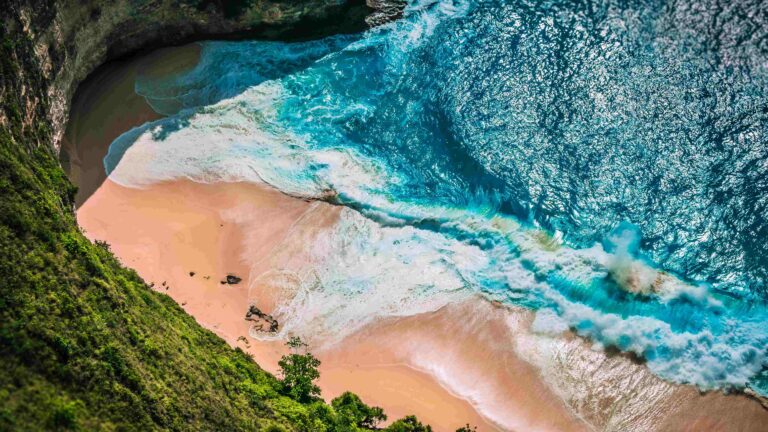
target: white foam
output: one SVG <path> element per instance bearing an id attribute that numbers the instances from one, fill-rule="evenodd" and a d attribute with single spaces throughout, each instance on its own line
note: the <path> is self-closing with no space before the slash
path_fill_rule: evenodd
<path id="1" fill-rule="evenodd" d="M 309 263 L 292 269 L 291 286 L 282 288 L 291 292 L 274 312 L 282 327 L 279 337 L 292 334 L 309 335 L 320 343 L 331 344 L 354 332 L 369 323 L 389 316 L 408 316 L 436 310 L 445 305 L 461 301 L 471 295 L 465 276 L 488 264 L 477 249 L 432 233 L 420 231 L 410 227 L 398 228 L 385 228 L 363 217 L 359 213 L 345 209 L 335 227 L 319 234 L 306 252 Z"/>
<path id="2" fill-rule="evenodd" d="M 599 306 L 571 301 L 552 281 L 558 277 L 580 287 L 587 296 L 592 294 L 590 283 L 611 276 L 621 288 L 645 295 L 661 310 L 678 300 L 690 301 L 715 317 L 725 309 L 706 286 L 695 286 L 659 271 L 633 255 L 638 238 L 626 233 L 610 239 L 617 249 L 610 254 L 599 244 L 581 250 L 562 245 L 562 239 L 503 216 L 494 216 L 495 206 L 475 204 L 469 196 L 466 208 L 396 202 L 388 193 L 389 187 L 402 182 L 382 162 L 342 144 L 317 146 L 300 125 L 371 116 L 367 106 L 323 93 L 324 104 L 306 112 L 307 118 L 286 120 L 280 117 L 280 107 L 304 104 L 305 99 L 291 93 L 286 81 L 266 81 L 234 97 L 205 108 L 182 112 L 172 118 L 160 120 L 128 132 L 111 147 L 107 160 L 111 180 L 132 188 L 181 177 L 204 183 L 238 181 L 265 183 L 293 196 L 320 198 L 336 192 L 347 201 L 363 206 L 362 214 L 346 208 L 338 224 L 307 244 L 307 266 L 280 269 L 270 276 L 283 292 L 275 313 L 283 325 L 278 338 L 294 332 L 333 342 L 371 322 L 389 316 L 406 316 L 434 310 L 478 292 L 498 301 L 548 306 L 537 314 L 533 329 L 543 335 L 560 334 L 568 325 L 604 345 L 615 345 L 640 355 L 650 355 L 648 367 L 665 378 L 709 388 L 716 386 L 741 387 L 766 364 L 766 332 L 757 322 L 739 322 L 736 317 L 715 318 L 723 329 L 703 329 L 695 333 L 678 332 L 662 319 L 629 312 L 629 316 L 601 311 Z M 423 2 L 410 5 L 411 18 L 396 25 L 397 41 L 404 38 L 415 44 L 435 29 L 436 20 L 460 16 L 467 11 L 454 2 Z M 428 220 L 440 221 L 442 233 L 408 227 L 408 221 Z M 294 84 L 317 77 L 300 75 L 290 78 Z M 449 231 L 460 232 L 472 241 L 459 241 Z M 368 48 L 361 42 L 347 47 L 351 50 Z M 480 203 L 494 200 L 479 196 Z M 365 43 L 386 43 L 382 39 Z"/>

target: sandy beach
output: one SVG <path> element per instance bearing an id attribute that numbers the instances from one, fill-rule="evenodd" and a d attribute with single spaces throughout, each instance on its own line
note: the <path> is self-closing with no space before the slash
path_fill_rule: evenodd
<path id="1" fill-rule="evenodd" d="M 79 187 L 77 198 L 79 223 L 89 238 L 108 242 L 116 256 L 126 265 L 134 269 L 157 290 L 168 294 L 203 325 L 214 331 L 233 346 L 238 346 L 253 355 L 258 364 L 273 373 L 278 373 L 277 360 L 286 352 L 282 341 L 259 341 L 248 336 L 252 323 L 244 319 L 253 296 L 258 294 L 258 306 L 268 312 L 275 306 L 267 285 L 257 293 L 252 293 L 248 286 L 274 270 L 270 252 L 279 245 L 283 255 L 299 261 L 303 244 L 286 244 L 281 241 L 290 234 L 293 239 L 310 238 L 320 230 L 334 222 L 340 209 L 323 203 L 310 203 L 286 196 L 269 188 L 245 184 L 222 184 L 206 185 L 183 181 L 155 185 L 146 189 L 125 188 L 107 179 L 102 162 L 112 140 L 130 128 L 160 118 L 133 89 L 137 74 L 161 75 L 178 72 L 193 66 L 199 57 L 199 44 L 159 50 L 149 56 L 112 63 L 97 71 L 79 91 L 75 99 L 63 147 L 63 162 L 71 178 Z M 342 353 L 322 353 L 322 395 L 329 400 L 347 390 L 358 392 L 366 402 L 384 407 L 391 420 L 413 413 L 439 430 L 453 430 L 467 423 L 478 425 L 480 430 L 499 430 L 497 426 L 482 417 L 469 402 L 449 392 L 427 373 L 395 361 L 397 355 L 382 351 L 376 360 L 356 359 L 351 345 Z M 228 274 L 244 279 L 240 284 L 221 284 Z M 368 346 L 362 345 L 359 352 L 368 354 Z"/>
<path id="2" fill-rule="evenodd" d="M 163 117 L 151 109 L 143 97 L 136 94 L 134 90 L 136 79 L 139 73 L 151 76 L 177 73 L 193 67 L 198 61 L 200 54 L 200 47 L 197 43 L 182 46 L 161 49 L 144 56 L 130 58 L 111 62 L 102 66 L 91 75 L 85 84 L 80 86 L 73 100 L 69 119 L 62 143 L 60 156 L 62 163 L 70 178 L 79 188 L 76 198 L 76 206 L 82 205 L 89 196 L 94 193 L 106 178 L 106 173 L 102 161 L 108 150 L 109 146 L 119 135 L 133 127 Z"/>
<path id="3" fill-rule="evenodd" d="M 335 345 L 312 348 L 322 361 L 320 385 L 327 401 L 347 390 L 358 393 L 366 403 L 383 407 L 391 420 L 413 413 L 437 431 L 452 431 L 468 422 L 480 431 L 511 430 L 681 430 L 761 430 L 768 418 L 768 412 L 757 402 L 743 395 L 726 396 L 718 392 L 701 394 L 692 387 L 669 384 L 652 375 L 645 366 L 626 357 L 593 350 L 588 342 L 569 334 L 551 337 L 531 333 L 532 311 L 500 307 L 478 297 L 428 313 L 373 322 Z M 78 93 L 65 143 L 66 161 L 71 178 L 79 186 L 77 218 L 87 237 L 108 242 L 117 257 L 159 291 L 168 294 L 201 324 L 247 352 L 267 371 L 278 373 L 277 362 L 285 350 L 281 341 L 265 341 L 252 337 L 261 335 L 244 316 L 252 304 L 269 313 L 274 309 L 281 289 L 269 281 L 283 268 L 299 268 L 305 264 L 305 250 L 315 237 L 334 226 L 344 209 L 321 202 L 309 202 L 287 196 L 265 186 L 240 183 L 202 184 L 184 180 L 155 184 L 143 189 L 127 188 L 107 179 L 101 162 L 111 141 L 129 128 L 159 117 L 132 89 L 136 73 L 168 73 L 192 66 L 200 52 L 196 44 L 165 51 L 151 60 L 132 60 L 101 72 Z M 225 283 L 228 275 L 243 279 L 238 284 Z"/>
<path id="4" fill-rule="evenodd" d="M 288 197 L 267 188 L 244 184 L 226 184 L 206 185 L 182 181 L 157 185 L 146 189 L 125 188 L 107 179 L 91 198 L 78 211 L 78 221 L 90 239 L 107 241 L 124 264 L 133 268 L 156 289 L 171 296 L 202 325 L 214 331 L 231 344 L 249 352 L 262 367 L 274 373 L 278 373 L 277 360 L 285 351 L 281 342 L 263 342 L 249 337 L 250 322 L 244 319 L 249 305 L 249 281 L 259 279 L 259 261 L 266 260 L 287 235 L 302 231 L 300 238 L 310 238 L 325 226 L 316 223 L 317 217 L 306 218 L 308 213 L 318 213 L 332 223 L 340 208 L 317 202 L 311 203 Z M 470 402 L 450 392 L 430 375 L 402 361 L 407 352 L 399 350 L 397 333 L 412 326 L 426 332 L 448 330 L 427 320 L 420 322 L 403 321 L 384 324 L 340 345 L 340 349 L 318 352 L 318 357 L 323 361 L 320 384 L 325 398 L 329 400 L 347 390 L 358 393 L 366 402 L 383 407 L 392 420 L 413 413 L 439 431 L 451 431 L 467 423 L 478 425 L 479 430 L 500 430 L 495 424 L 482 416 Z M 562 404 L 551 412 L 539 409 L 543 424 L 551 423 L 550 419 L 567 419 L 570 415 Z M 270 312 L 269 286 L 262 286 L 257 307 Z M 221 284 L 228 274 L 244 279 L 238 284 Z M 446 339 L 446 334 L 435 334 L 435 340 Z M 528 396 L 521 394 L 520 403 L 527 403 Z M 552 425 L 569 423 L 555 420 Z"/>
<path id="5" fill-rule="evenodd" d="M 636 426 L 638 430 L 756 430 L 768 412 L 749 397 L 715 392 L 702 394 L 690 387 L 666 383 L 626 357 L 592 351 L 586 341 L 571 335 L 547 340 L 530 332 L 532 312 L 505 308 L 477 298 L 430 313 L 375 322 L 337 344 L 314 351 L 322 361 L 320 385 L 328 401 L 348 389 L 360 395 L 366 402 L 383 407 L 392 420 L 413 413 L 439 431 L 451 431 L 468 422 L 482 430 L 576 430 L 603 429 L 612 425 Z M 320 202 L 305 202 L 264 187 L 242 183 L 205 185 L 182 181 L 160 184 L 144 189 L 125 188 L 108 179 L 78 211 L 78 221 L 91 240 L 106 240 L 124 264 L 133 268 L 154 288 L 171 296 L 200 323 L 252 355 L 261 366 L 277 375 L 277 359 L 286 352 L 281 342 L 256 340 L 250 336 L 253 323 L 243 319 L 251 303 L 268 313 L 273 310 L 275 289 L 263 275 L 275 270 L 274 250 L 296 250 L 296 254 L 279 254 L 300 261 L 303 244 L 332 226 L 342 209 Z M 568 395 L 556 390 L 578 388 L 580 384 L 587 392 Z M 238 284 L 222 283 L 229 274 L 244 279 Z M 552 372 L 537 365 L 551 363 L 565 370 Z M 582 375 L 563 378 L 558 374 L 566 371 Z"/>

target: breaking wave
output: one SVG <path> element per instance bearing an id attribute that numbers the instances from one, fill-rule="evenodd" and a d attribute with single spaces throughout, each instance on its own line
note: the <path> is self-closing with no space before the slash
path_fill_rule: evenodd
<path id="1" fill-rule="evenodd" d="M 127 132 L 113 143 L 104 164 L 112 180 L 133 188 L 180 177 L 200 182 L 243 181 L 267 184 L 293 196 L 326 200 L 346 207 L 338 224 L 307 247 L 312 269 L 282 279 L 288 294 L 278 309 L 285 332 L 319 331 L 337 339 L 380 317 L 417 314 L 479 294 L 491 300 L 536 310 L 534 331 L 552 336 L 571 329 L 595 344 L 637 354 L 655 374 L 671 381 L 694 384 L 703 389 L 749 387 L 768 395 L 768 311 L 764 298 L 768 265 L 768 149 L 768 81 L 764 40 L 768 22 L 756 26 L 741 22 L 758 3 L 740 2 L 725 11 L 704 3 L 695 8 L 683 1 L 661 7 L 654 2 L 552 3 L 455 0 L 410 2 L 401 20 L 355 35 L 298 43 L 258 42 L 205 42 L 198 67 L 164 80 L 138 79 L 137 89 L 164 118 Z M 719 19 L 702 28 L 702 17 L 717 13 Z"/>

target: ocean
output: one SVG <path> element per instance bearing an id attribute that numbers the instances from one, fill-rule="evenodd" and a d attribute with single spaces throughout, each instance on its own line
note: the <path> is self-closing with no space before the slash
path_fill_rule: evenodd
<path id="1" fill-rule="evenodd" d="M 198 66 L 170 77 L 139 77 L 135 88 L 164 118 L 130 130 L 114 141 L 104 162 L 110 180 L 134 188 L 180 177 L 200 182 L 240 181 L 267 184 L 291 196 L 327 201 L 346 208 L 338 225 L 308 251 L 316 251 L 313 276 L 284 282 L 296 294 L 278 309 L 283 333 L 321 331 L 334 341 L 379 318 L 419 314 L 475 296 L 535 311 L 534 331 L 554 335 L 572 331 L 591 341 L 596 349 L 615 349 L 638 356 L 656 376 L 706 389 L 745 389 L 768 396 L 768 121 L 768 10 L 762 2 L 564 1 L 409 1 L 402 18 L 359 34 L 302 42 L 204 42 Z"/>

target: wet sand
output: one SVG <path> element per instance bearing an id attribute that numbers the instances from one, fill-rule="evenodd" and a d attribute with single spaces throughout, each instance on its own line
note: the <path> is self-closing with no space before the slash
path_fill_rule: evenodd
<path id="1" fill-rule="evenodd" d="M 314 351 L 322 361 L 320 385 L 327 400 L 348 390 L 359 394 L 367 403 L 384 407 L 392 420 L 413 413 L 439 431 L 451 431 L 467 422 L 479 426 L 479 430 L 583 430 L 596 429 L 643 430 L 760 430 L 768 412 L 749 397 L 712 392 L 702 395 L 690 386 L 677 386 L 658 379 L 643 366 L 623 356 L 591 350 L 587 342 L 572 335 L 549 337 L 530 333 L 531 312 L 497 306 L 477 297 L 422 315 L 384 320 L 368 326 L 333 346 Z M 170 182 L 143 189 L 126 188 L 107 180 L 78 211 L 78 220 L 89 238 L 108 241 L 117 256 L 159 290 L 167 293 L 201 323 L 230 343 L 249 352 L 262 367 L 277 374 L 277 359 L 286 352 L 281 342 L 260 341 L 249 336 L 253 324 L 243 319 L 251 303 L 270 313 L 275 303 L 275 289 L 264 276 L 302 261 L 301 250 L 325 229 L 331 229 L 343 209 L 320 202 L 308 202 L 288 197 L 266 187 L 240 183 L 204 185 L 185 181 Z M 244 280 L 234 285 L 220 283 L 231 273 Z"/>
<path id="2" fill-rule="evenodd" d="M 214 331 L 231 344 L 251 353 L 260 365 L 271 372 L 277 373 L 277 359 L 286 352 L 281 342 L 263 342 L 249 337 L 250 323 L 244 319 L 251 297 L 258 294 L 257 306 L 269 312 L 273 303 L 269 298 L 270 287 L 261 285 L 259 276 L 270 269 L 260 266 L 286 238 L 308 240 L 334 222 L 341 208 L 318 202 L 307 202 L 286 196 L 264 187 L 239 183 L 206 185 L 183 181 L 160 184 L 146 189 L 125 188 L 108 179 L 78 211 L 78 221 L 90 239 L 107 241 L 124 264 L 133 268 L 156 289 L 171 296 L 202 325 Z M 359 393 L 367 403 L 383 407 L 392 420 L 410 414 L 415 414 L 438 431 L 452 431 L 466 423 L 477 425 L 482 431 L 499 430 L 494 424 L 482 417 L 468 401 L 450 392 L 429 374 L 409 366 L 398 352 L 394 334 L 405 324 L 397 322 L 380 327 L 384 334 L 367 339 L 353 339 L 342 344 L 343 349 L 317 352 L 322 362 L 320 384 L 325 398 L 329 400 L 347 390 Z M 244 279 L 239 285 L 221 284 L 229 273 Z M 547 414 L 568 418 L 571 414 L 562 406 L 562 412 Z M 425 323 L 418 322 L 419 328 L 426 329 Z"/>
<path id="3" fill-rule="evenodd" d="M 73 99 L 70 115 L 62 142 L 60 157 L 63 166 L 72 180 L 79 188 L 76 198 L 76 205 L 81 206 L 107 178 L 102 162 L 112 141 L 124 132 L 134 127 L 162 117 L 150 108 L 145 99 L 134 92 L 135 81 L 139 73 L 152 76 L 165 75 L 180 72 L 192 67 L 199 61 L 200 47 L 197 43 L 183 46 L 160 49 L 145 56 L 110 62 L 97 69 L 77 91 Z"/>
<path id="4" fill-rule="evenodd" d="M 347 339 L 339 346 L 322 353 L 329 362 L 352 366 L 364 359 L 365 370 L 370 369 L 371 379 L 375 380 L 377 374 L 385 373 L 390 365 L 405 365 L 434 377 L 449 391 L 467 400 L 485 417 L 503 430 L 573 431 L 589 429 L 548 386 L 534 367 L 517 356 L 514 350 L 514 335 L 506 321 L 514 316 L 508 309 L 496 307 L 481 298 L 473 298 L 465 302 L 445 307 L 437 311 L 403 318 L 393 318 L 373 325 Z M 360 384 L 353 373 L 345 380 L 342 370 L 334 373 L 326 379 L 341 381 L 331 386 L 347 385 L 352 387 L 362 395 L 372 391 L 372 398 L 379 389 Z M 521 317 L 531 318 L 528 311 L 516 310 Z"/>
<path id="5" fill-rule="evenodd" d="M 367 403 L 383 407 L 392 420 L 412 413 L 439 431 L 452 431 L 466 423 L 477 425 L 479 430 L 761 430 L 768 421 L 768 412 L 752 399 L 740 395 L 728 396 L 716 392 L 702 395 L 690 386 L 676 386 L 657 379 L 643 366 L 623 357 L 592 351 L 587 341 L 568 335 L 552 338 L 530 333 L 531 312 L 501 308 L 478 298 L 434 312 L 373 323 L 335 346 L 315 351 L 322 361 L 320 385 L 327 400 L 347 390 L 357 392 Z M 269 283 L 281 268 L 301 267 L 307 244 L 323 230 L 333 226 L 343 209 L 323 203 L 302 201 L 258 185 L 234 183 L 205 185 L 184 181 L 167 182 L 142 189 L 125 188 L 105 178 L 101 161 L 111 141 L 127 129 L 158 117 L 133 91 L 133 80 L 138 70 L 165 74 L 194 63 L 198 47 L 174 48 L 148 62 L 135 60 L 87 84 L 80 103 L 72 107 L 73 119 L 67 131 L 71 178 L 80 186 L 78 220 L 89 238 L 107 241 L 121 262 L 133 268 L 156 289 L 167 293 L 201 323 L 233 345 L 248 351 L 262 367 L 276 374 L 278 357 L 286 352 L 280 341 L 266 342 L 251 337 L 252 323 L 243 319 L 251 303 L 268 312 L 274 308 L 279 289 Z M 239 285 L 221 284 L 229 273 L 244 279 Z"/>

